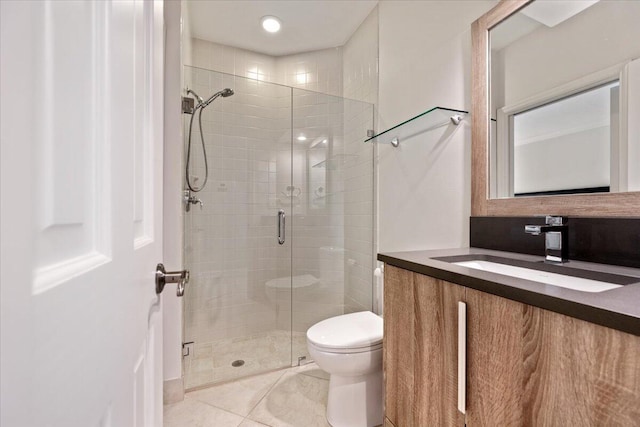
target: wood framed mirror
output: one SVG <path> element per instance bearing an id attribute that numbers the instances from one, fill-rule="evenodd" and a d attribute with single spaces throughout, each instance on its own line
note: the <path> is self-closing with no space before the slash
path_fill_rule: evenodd
<path id="1" fill-rule="evenodd" d="M 490 185 L 490 166 L 489 162 L 490 140 L 490 30 L 533 2 L 533 0 L 503 0 L 472 24 L 472 145 L 472 216 L 512 216 L 553 215 L 625 217 L 640 216 L 640 191 L 633 191 L 614 193 L 578 194 L 534 196 L 509 198 L 491 198 L 489 189 Z"/>

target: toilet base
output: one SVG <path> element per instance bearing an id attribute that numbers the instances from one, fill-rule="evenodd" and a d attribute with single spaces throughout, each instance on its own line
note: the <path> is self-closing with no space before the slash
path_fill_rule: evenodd
<path id="1" fill-rule="evenodd" d="M 381 425 L 383 421 L 383 396 L 382 392 L 383 384 L 383 378 L 382 370 L 361 376 L 346 376 L 330 375 L 327 410 L 327 420 L 332 427 L 371 427 Z"/>

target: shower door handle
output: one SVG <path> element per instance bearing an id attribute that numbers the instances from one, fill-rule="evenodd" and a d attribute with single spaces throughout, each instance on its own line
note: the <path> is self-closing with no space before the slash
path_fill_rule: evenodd
<path id="1" fill-rule="evenodd" d="M 286 229 L 285 211 L 281 209 L 278 212 L 278 243 L 282 246 L 285 242 L 285 227 Z"/>

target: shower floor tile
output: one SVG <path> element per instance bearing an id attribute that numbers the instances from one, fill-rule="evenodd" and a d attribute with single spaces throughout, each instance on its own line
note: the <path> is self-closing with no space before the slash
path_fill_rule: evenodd
<path id="1" fill-rule="evenodd" d="M 221 340 L 213 342 L 196 343 L 193 355 L 184 358 L 185 388 L 189 391 L 203 386 L 216 384 L 291 366 L 292 362 L 292 351 L 296 358 L 301 355 L 307 356 L 306 345 L 306 335 L 302 332 L 293 332 L 293 340 L 290 332 L 276 330 L 253 336 Z M 242 360 L 244 365 L 236 367 L 232 366 L 233 361 Z"/>

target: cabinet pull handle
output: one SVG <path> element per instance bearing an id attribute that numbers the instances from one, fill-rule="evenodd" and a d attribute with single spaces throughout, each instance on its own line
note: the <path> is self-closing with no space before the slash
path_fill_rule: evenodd
<path id="1" fill-rule="evenodd" d="M 465 415 L 466 407 L 466 303 L 459 301 L 458 305 L 458 382 L 457 386 L 458 390 L 458 410 Z"/>

